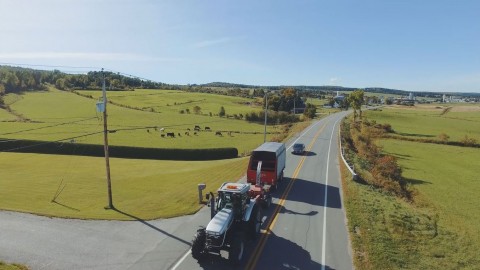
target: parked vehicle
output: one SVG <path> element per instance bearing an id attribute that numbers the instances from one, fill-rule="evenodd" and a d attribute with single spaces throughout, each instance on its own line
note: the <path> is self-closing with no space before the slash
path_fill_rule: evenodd
<path id="1" fill-rule="evenodd" d="M 286 148 L 283 143 L 271 142 L 266 142 L 254 150 L 251 155 L 247 171 L 247 182 L 252 184 L 256 184 L 257 177 L 256 172 L 258 164 L 261 160 L 262 163 L 260 180 L 262 185 L 266 184 L 271 186 L 271 189 L 274 190 L 277 188 L 278 182 L 282 180 L 286 163 Z"/>
<path id="2" fill-rule="evenodd" d="M 293 154 L 304 154 L 305 149 L 305 145 L 302 143 L 295 143 L 292 148 L 293 148 Z"/>

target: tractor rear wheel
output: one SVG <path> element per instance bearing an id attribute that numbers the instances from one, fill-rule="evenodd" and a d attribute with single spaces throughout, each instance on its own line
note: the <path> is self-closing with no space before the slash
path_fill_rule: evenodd
<path id="1" fill-rule="evenodd" d="M 191 252 L 194 259 L 200 260 L 204 258 L 205 254 L 206 234 L 205 228 L 200 228 L 202 229 L 198 229 L 192 241 L 192 242 Z"/>
<path id="2" fill-rule="evenodd" d="M 250 238 L 256 240 L 260 232 L 262 220 L 262 217 L 261 208 L 257 206 L 259 205 L 255 205 L 252 211 L 249 222 L 248 223 L 248 230 Z"/>
<path id="3" fill-rule="evenodd" d="M 231 263 L 235 265 L 239 265 L 243 259 L 245 247 L 245 237 L 243 233 L 239 233 L 233 236 L 232 242 L 230 246 L 229 254 L 229 258 L 228 258 L 230 262 Z"/>

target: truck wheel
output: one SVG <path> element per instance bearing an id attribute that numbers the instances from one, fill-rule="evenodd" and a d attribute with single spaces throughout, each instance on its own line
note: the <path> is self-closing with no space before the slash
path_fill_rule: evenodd
<path id="1" fill-rule="evenodd" d="M 229 254 L 229 258 L 228 258 L 230 262 L 231 263 L 235 265 L 239 265 L 243 259 L 245 246 L 245 238 L 243 233 L 239 233 L 234 236 L 231 244 Z"/>
<path id="2" fill-rule="evenodd" d="M 192 243 L 191 252 L 194 259 L 200 260 L 204 258 L 205 254 L 204 250 L 205 250 L 206 237 L 206 233 L 204 228 L 200 229 L 198 229 L 192 241 Z"/>
<path id="3" fill-rule="evenodd" d="M 262 220 L 262 217 L 261 208 L 256 205 L 253 210 L 248 224 L 249 235 L 251 239 L 257 239 L 258 236 L 260 232 Z"/>

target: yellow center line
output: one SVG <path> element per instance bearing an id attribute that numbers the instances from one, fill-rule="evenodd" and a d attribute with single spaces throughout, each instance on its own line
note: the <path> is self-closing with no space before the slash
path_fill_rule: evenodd
<path id="1" fill-rule="evenodd" d="M 296 168 L 292 176 L 291 180 L 283 193 L 279 201 L 265 230 L 261 230 L 262 235 L 257 245 L 254 250 L 253 255 L 247 263 L 246 268 L 250 270 L 254 269 L 263 251 L 265 245 L 269 236 L 273 229 L 277 220 L 279 212 L 283 206 L 295 180 L 296 180 L 306 158 L 306 156 L 303 156 Z M 313 146 L 321 132 L 323 131 L 327 123 L 325 123 L 316 134 L 308 146 L 306 151 L 310 151 L 313 147 Z"/>

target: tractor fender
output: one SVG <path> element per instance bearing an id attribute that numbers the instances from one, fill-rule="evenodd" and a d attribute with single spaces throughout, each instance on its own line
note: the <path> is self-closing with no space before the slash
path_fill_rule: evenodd
<path id="1" fill-rule="evenodd" d="M 249 221 L 253 210 L 256 205 L 256 201 L 255 199 L 251 199 L 249 204 L 248 205 L 247 209 L 246 209 L 243 217 L 243 221 Z"/>

